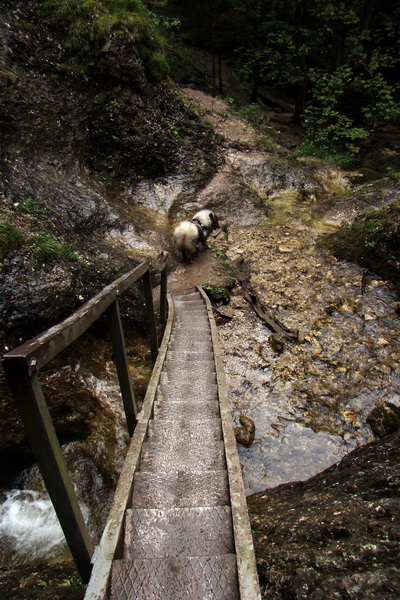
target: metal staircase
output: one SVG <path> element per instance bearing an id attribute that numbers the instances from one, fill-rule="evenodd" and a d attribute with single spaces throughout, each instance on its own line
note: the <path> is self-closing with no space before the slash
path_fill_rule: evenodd
<path id="1" fill-rule="evenodd" d="M 162 253 L 154 262 L 145 261 L 113 282 L 81 306 L 70 316 L 3 356 L 3 367 L 32 448 L 79 573 L 88 585 L 84 600 L 261 600 L 250 525 L 215 323 L 210 302 L 200 287 L 167 296 L 167 253 Z M 105 314 L 109 323 L 114 358 L 129 432 L 132 436 L 108 518 L 99 544 L 95 547 L 74 490 L 39 379 L 39 371 Z M 138 412 L 131 383 L 119 302 L 120 295 L 142 281 L 153 366 L 142 409 Z M 160 272 L 160 300 L 159 323 L 165 332 L 159 347 L 150 273 L 151 267 Z M 167 297 L 169 311 L 166 320 Z"/>
<path id="2" fill-rule="evenodd" d="M 174 294 L 170 306 L 170 336 L 163 343 L 149 394 L 154 396 L 147 399 L 132 441 L 131 457 L 126 459 L 133 469 L 133 485 L 128 483 L 127 471 L 121 477 L 125 494 L 117 489 L 115 502 L 127 505 L 115 509 L 94 558 L 94 565 L 85 600 L 103 599 L 118 600 L 259 600 L 260 596 L 246 504 L 226 391 L 226 386 L 219 354 L 216 330 L 209 301 L 201 291 L 194 288 Z M 110 543 L 110 531 L 121 517 L 123 521 L 111 536 L 115 541 L 115 550 Z"/>

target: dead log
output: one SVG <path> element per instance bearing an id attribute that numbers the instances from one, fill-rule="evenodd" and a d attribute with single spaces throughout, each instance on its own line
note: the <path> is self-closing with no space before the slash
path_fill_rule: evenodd
<path id="1" fill-rule="evenodd" d="M 290 330 L 277 319 L 270 310 L 265 307 L 252 287 L 248 278 L 244 274 L 239 271 L 237 263 L 235 264 L 236 270 L 236 277 L 242 288 L 245 300 L 249 303 L 259 318 L 275 333 L 291 341 L 299 341 L 299 332 Z"/>

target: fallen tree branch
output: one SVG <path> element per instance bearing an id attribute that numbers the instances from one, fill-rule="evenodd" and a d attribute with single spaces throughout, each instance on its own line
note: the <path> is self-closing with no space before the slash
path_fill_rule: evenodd
<path id="1" fill-rule="evenodd" d="M 236 277 L 243 290 L 245 299 L 251 306 L 259 318 L 275 333 L 289 340 L 298 341 L 299 337 L 299 332 L 290 330 L 285 326 L 274 316 L 272 312 L 265 307 L 258 297 L 251 285 L 249 280 L 238 268 L 237 262 L 235 263 L 236 271 Z"/>

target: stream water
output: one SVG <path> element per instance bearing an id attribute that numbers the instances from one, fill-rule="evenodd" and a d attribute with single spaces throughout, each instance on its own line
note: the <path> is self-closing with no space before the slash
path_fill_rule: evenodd
<path id="1" fill-rule="evenodd" d="M 305 480 L 338 461 L 349 451 L 375 438 L 366 418 L 377 404 L 389 401 L 400 406 L 400 323 L 397 299 L 390 285 L 370 274 L 362 287 L 363 269 L 355 265 L 337 261 L 319 245 L 320 236 L 334 228 L 338 222 L 313 219 L 312 193 L 307 203 L 299 191 L 309 180 L 319 190 L 314 174 L 305 176 L 298 163 L 293 177 L 294 162 L 281 158 L 273 163 L 273 157 L 249 152 L 246 145 L 256 145 L 253 133 L 231 124 L 231 118 L 220 100 L 206 99 L 216 113 L 217 132 L 222 126 L 224 137 L 235 134 L 246 146 L 244 151 L 231 151 L 223 169 L 196 199 L 190 196 L 179 205 L 177 213 L 190 214 L 196 204 L 216 202 L 228 227 L 227 239 L 222 243 L 222 236 L 211 242 L 215 249 L 225 251 L 230 260 L 243 260 L 254 289 L 265 306 L 288 328 L 300 331 L 300 342 L 285 342 L 283 349 L 275 349 L 271 342 L 271 332 L 257 317 L 244 299 L 239 286 L 234 289 L 230 305 L 220 315 L 219 332 L 233 416 L 237 426 L 240 414 L 252 418 L 256 428 L 255 441 L 250 447 L 238 446 L 247 495 L 294 480 Z M 76 396 L 75 379 L 86 386 L 86 392 L 76 403 L 84 408 L 96 398 L 87 418 L 93 428 L 90 435 L 90 452 L 83 452 L 82 444 L 75 442 L 68 447 L 80 503 L 94 533 L 98 537 L 115 485 L 115 476 L 126 448 L 120 403 L 114 402 L 118 392 L 115 374 L 100 351 L 89 369 L 79 368 L 79 361 L 68 363 L 65 392 L 70 399 Z M 29 562 L 64 556 L 65 543 L 51 504 L 32 473 L 26 475 L 25 489 L 2 492 L 0 511 L 0 562 Z M 170 225 L 168 211 L 187 184 L 179 178 L 153 187 L 145 183 L 132 193 L 138 201 L 135 214 L 142 211 L 144 236 L 140 237 L 134 228 L 111 233 L 108 241 L 121 246 L 121 251 L 135 247 L 152 257 L 165 245 Z M 141 367 L 146 351 L 128 351 L 134 377 L 143 390 L 148 373 Z M 185 276 L 185 270 L 181 264 L 174 275 Z M 86 353 L 93 354 L 92 343 Z M 275 192 L 286 187 L 286 192 Z"/>
<path id="2" fill-rule="evenodd" d="M 257 318 L 236 287 L 229 308 L 229 317 L 218 327 L 235 425 L 241 413 L 253 419 L 256 427 L 255 441 L 251 447 L 238 446 L 247 495 L 288 481 L 305 480 L 336 462 L 355 447 L 374 439 L 366 418 L 377 403 L 387 401 L 400 405 L 400 322 L 396 307 L 396 297 L 390 285 L 371 275 L 363 294 L 361 290 L 362 269 L 355 265 L 336 261 L 317 244 L 319 235 L 331 227 L 329 223 L 313 222 L 306 206 L 287 196 L 279 200 L 279 210 L 257 227 L 249 226 L 230 229 L 226 252 L 231 260 L 244 258 L 254 288 L 264 303 L 286 327 L 300 331 L 301 342 L 286 342 L 281 352 L 271 346 L 271 331 Z M 12 490 L 4 494 L 0 512 L 0 542 L 2 562 L 30 563 L 43 559 L 64 557 L 66 550 L 64 539 L 52 506 L 41 486 L 35 485 L 33 490 Z M 97 536 L 104 516 L 94 514 L 110 504 L 110 489 L 103 472 L 90 454 L 75 458 L 73 444 L 69 448 L 82 510 Z M 110 419 L 110 405 L 119 394 L 112 368 L 107 368 L 107 379 L 81 372 L 80 379 L 97 398 Z M 120 405 L 113 426 L 119 454 L 124 445 Z M 99 498 L 99 505 L 89 512 L 85 486 Z M 26 476 L 28 486 L 35 482 L 37 475 L 31 473 Z M 100 441 L 97 450 L 102 456 L 108 450 Z M 72 370 L 80 374 L 79 362 Z"/>
<path id="3" fill-rule="evenodd" d="M 249 447 L 239 446 L 247 495 L 294 480 L 305 480 L 338 461 L 357 446 L 371 441 L 374 437 L 366 418 L 378 403 L 387 401 L 400 406 L 400 322 L 396 297 L 390 285 L 370 274 L 364 292 L 361 285 L 364 270 L 356 265 L 337 261 L 317 243 L 321 234 L 331 229 L 330 221 L 316 222 L 311 219 L 309 207 L 287 194 L 278 199 L 278 207 L 260 227 L 244 227 L 231 230 L 227 253 L 232 260 L 243 258 L 253 286 L 264 304 L 288 328 L 300 331 L 301 342 L 286 342 L 282 351 L 274 350 L 271 344 L 271 332 L 252 311 L 238 290 L 232 301 L 228 319 L 219 328 L 233 412 L 237 423 L 240 413 L 254 419 L 256 430 L 255 442 Z"/>
<path id="4" fill-rule="evenodd" d="M 4 500 L 0 507 L 0 543 L 2 564 L 8 563 L 29 564 L 47 560 L 51 557 L 59 559 L 67 554 L 65 538 L 50 500 L 47 495 L 33 490 L 19 490 L 15 489 L 6 493 Z M 88 510 L 84 506 L 83 514 L 88 518 Z"/>

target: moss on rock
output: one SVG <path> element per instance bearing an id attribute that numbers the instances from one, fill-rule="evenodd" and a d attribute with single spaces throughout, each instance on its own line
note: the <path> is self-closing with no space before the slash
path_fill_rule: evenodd
<path id="1" fill-rule="evenodd" d="M 355 262 L 366 267 L 394 284 L 398 292 L 400 291 L 400 198 L 382 208 L 370 211 L 356 218 L 350 226 L 346 225 L 334 233 L 326 237 L 324 241 L 325 246 L 339 259 Z"/>

